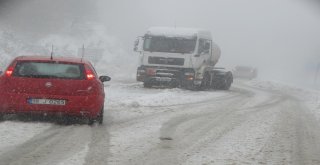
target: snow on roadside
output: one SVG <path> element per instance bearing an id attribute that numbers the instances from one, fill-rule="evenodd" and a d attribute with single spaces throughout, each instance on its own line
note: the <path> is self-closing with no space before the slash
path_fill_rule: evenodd
<path id="1" fill-rule="evenodd" d="M 190 104 L 211 100 L 215 100 L 222 97 L 227 97 L 234 94 L 234 92 L 218 91 L 193 91 L 175 88 L 171 89 L 144 88 L 142 83 L 131 82 L 124 83 L 112 81 L 107 83 L 105 89 L 106 94 L 105 113 L 107 122 L 111 120 L 107 118 L 112 117 L 111 121 L 113 125 L 109 130 L 112 140 L 109 142 L 111 147 L 110 152 L 113 156 L 109 160 L 109 164 L 136 164 L 132 162 L 138 156 L 146 154 L 153 146 L 159 142 L 159 138 L 160 136 L 159 131 L 161 128 L 163 123 L 167 121 L 173 113 L 161 113 L 161 112 L 174 110 L 170 106 Z M 147 118 L 143 118 L 142 116 L 148 116 Z"/>
<path id="2" fill-rule="evenodd" d="M 0 155 L 4 153 L 8 149 L 19 145 L 24 143 L 32 138 L 38 134 L 51 127 L 53 125 L 49 124 L 37 123 L 33 123 L 13 122 L 8 121 L 0 124 L 0 142 L 1 140 L 0 147 Z"/>
<path id="3" fill-rule="evenodd" d="M 127 84 L 114 84 L 110 84 L 105 88 L 108 105 L 112 107 L 132 107 L 130 108 L 146 107 L 169 106 L 186 104 L 195 103 L 207 100 L 214 98 L 222 97 L 230 94 L 229 92 L 221 91 L 192 91 L 183 89 L 175 88 L 171 89 L 143 88 L 142 83 L 134 83 L 129 85 Z"/>
<path id="4" fill-rule="evenodd" d="M 205 101 L 210 100 L 214 100 L 220 97 L 230 96 L 235 93 L 231 92 L 221 91 L 192 91 L 178 88 L 168 89 L 146 88 L 145 89 L 141 83 L 127 83 L 111 82 L 106 84 L 105 88 L 106 96 L 105 107 L 106 115 L 112 116 L 118 120 L 126 120 L 129 118 L 135 117 L 143 115 L 153 114 L 158 108 L 156 107 L 165 107 L 178 105 L 191 104 Z"/>
<path id="5" fill-rule="evenodd" d="M 297 87 L 296 86 L 288 85 L 278 82 L 267 81 L 253 80 L 252 81 L 245 82 L 251 86 L 257 87 L 263 89 L 278 91 L 283 91 L 287 93 L 291 94 L 297 98 L 298 99 L 304 102 L 305 104 L 315 116 L 320 123 L 320 91 L 316 90 L 309 89 Z"/>

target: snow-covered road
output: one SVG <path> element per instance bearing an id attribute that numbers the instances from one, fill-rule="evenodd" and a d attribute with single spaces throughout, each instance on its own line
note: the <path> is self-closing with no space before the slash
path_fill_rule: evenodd
<path id="1" fill-rule="evenodd" d="M 75 165 L 84 164 L 89 165 L 112 164 L 173 164 L 188 164 L 192 165 L 207 164 L 320 164 L 320 131 L 318 93 L 310 91 L 287 87 L 275 84 L 256 81 L 237 81 L 229 91 L 191 91 L 179 89 L 144 89 L 141 84 L 133 83 L 115 83 L 106 86 L 105 122 L 102 126 L 72 125 L 60 125 L 49 123 L 7 121 L 0 123 L 0 164 L 7 165 L 11 164 L 24 165 L 42 164 L 59 165 Z"/>

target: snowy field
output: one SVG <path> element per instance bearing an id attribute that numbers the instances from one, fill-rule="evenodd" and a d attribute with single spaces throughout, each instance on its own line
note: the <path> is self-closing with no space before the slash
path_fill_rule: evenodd
<path id="1" fill-rule="evenodd" d="M 310 90 L 302 89 L 272 82 L 254 80 L 252 81 L 236 81 L 230 91 L 192 91 L 180 89 L 144 89 L 140 83 L 120 82 L 110 82 L 105 85 L 106 96 L 105 109 L 105 122 L 102 126 L 72 125 L 59 125 L 48 122 L 37 122 L 5 121 L 0 123 L 0 162 L 7 164 L 57 164 L 61 165 L 98 164 L 224 164 L 320 164 L 318 147 L 320 136 L 318 129 L 320 125 L 319 100 L 319 92 Z"/>

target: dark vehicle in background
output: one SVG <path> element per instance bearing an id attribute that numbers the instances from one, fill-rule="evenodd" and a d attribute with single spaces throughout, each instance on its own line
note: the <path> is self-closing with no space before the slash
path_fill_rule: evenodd
<path id="1" fill-rule="evenodd" d="M 103 82 L 111 80 L 111 78 L 107 76 L 102 76 L 98 77 L 96 72 L 90 62 L 79 58 L 66 58 L 60 57 L 54 58 L 39 56 L 22 56 L 15 58 L 5 71 L 0 76 L 0 121 L 6 114 L 34 114 L 48 116 L 57 116 L 83 118 L 88 119 L 89 124 L 92 124 L 96 121 L 101 124 L 103 123 L 104 102 L 105 98 L 104 87 Z"/>
<path id="2" fill-rule="evenodd" d="M 246 66 L 236 66 L 233 71 L 233 74 L 234 78 L 247 79 L 252 79 L 256 78 L 258 73 L 257 68 Z"/>

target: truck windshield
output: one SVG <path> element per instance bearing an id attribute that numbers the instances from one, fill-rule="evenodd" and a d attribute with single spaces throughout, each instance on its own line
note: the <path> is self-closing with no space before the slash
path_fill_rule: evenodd
<path id="1" fill-rule="evenodd" d="M 161 37 L 149 36 L 145 38 L 144 45 L 144 51 L 156 52 L 160 52 L 179 53 L 193 53 L 196 45 L 196 37 L 191 39 L 171 37 Z"/>

